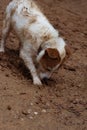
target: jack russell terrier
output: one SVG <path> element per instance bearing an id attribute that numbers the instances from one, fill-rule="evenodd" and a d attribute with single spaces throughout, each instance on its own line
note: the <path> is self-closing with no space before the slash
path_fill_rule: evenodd
<path id="1" fill-rule="evenodd" d="M 6 9 L 5 18 L 3 24 L 2 37 L 0 45 L 0 52 L 4 52 L 5 50 L 5 43 L 8 35 L 11 29 L 13 29 L 21 44 L 20 47 L 20 56 L 23 60 L 27 68 L 29 69 L 32 76 L 34 86 L 35 85 L 42 85 L 42 84 L 41 80 L 44 78 L 50 78 L 50 77 L 54 71 L 58 69 L 63 62 L 66 56 L 69 55 L 70 52 L 68 46 L 63 39 L 63 38 L 60 37 L 57 30 L 52 26 L 48 20 L 40 10 L 37 6 L 33 0 L 14 0 L 10 2 Z"/>

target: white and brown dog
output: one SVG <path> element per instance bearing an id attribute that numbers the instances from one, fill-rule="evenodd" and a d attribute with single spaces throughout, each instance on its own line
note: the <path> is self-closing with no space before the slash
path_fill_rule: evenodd
<path id="1" fill-rule="evenodd" d="M 31 0 L 14 0 L 10 2 L 6 9 L 6 13 L 4 23 L 3 25 L 2 38 L 0 45 L 0 52 L 4 52 L 4 48 L 6 39 L 12 27 L 21 43 L 20 50 L 20 56 L 23 60 L 28 69 L 29 69 L 33 79 L 33 84 L 37 85 L 41 85 L 42 84 L 41 79 L 46 78 L 44 77 L 50 78 L 51 74 L 57 69 L 58 69 L 64 60 L 66 56 L 68 51 L 67 46 L 63 39 L 60 37 L 59 36 L 58 31 L 54 29 L 54 28 L 43 14 L 38 8 L 36 4 Z"/>

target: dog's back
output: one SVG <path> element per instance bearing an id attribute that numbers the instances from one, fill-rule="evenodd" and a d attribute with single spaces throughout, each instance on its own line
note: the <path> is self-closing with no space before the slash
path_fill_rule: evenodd
<path id="1" fill-rule="evenodd" d="M 45 16 L 43 14 L 38 8 L 35 3 L 31 0 L 22 0 L 16 1 L 18 0 L 13 0 L 8 6 L 6 12 L 7 10 L 7 14 L 9 12 L 10 17 L 10 21 L 12 26 L 16 33 L 19 37 L 21 41 L 22 42 L 26 40 L 29 40 L 31 43 L 32 45 L 33 43 L 36 48 L 37 48 L 41 45 L 40 44 L 48 40 L 52 37 L 58 37 L 58 33 L 49 22 Z"/>

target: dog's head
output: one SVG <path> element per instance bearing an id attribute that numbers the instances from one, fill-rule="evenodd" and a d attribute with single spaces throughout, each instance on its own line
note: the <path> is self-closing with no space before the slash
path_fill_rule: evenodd
<path id="1" fill-rule="evenodd" d="M 66 59 L 70 56 L 70 50 L 68 46 L 68 44 L 67 46 L 63 40 L 64 44 L 62 46 L 62 47 L 57 48 L 59 47 L 53 48 L 46 48 L 45 50 L 41 50 L 38 55 L 37 58 L 37 60 L 39 64 L 38 66 L 39 70 L 40 76 L 42 79 L 46 77 L 47 78 L 49 78 L 53 72 L 59 68 L 63 63 L 65 60 Z"/>

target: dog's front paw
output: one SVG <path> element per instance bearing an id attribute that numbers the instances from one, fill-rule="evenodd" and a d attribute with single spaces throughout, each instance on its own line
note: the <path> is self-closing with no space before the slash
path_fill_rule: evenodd
<path id="1" fill-rule="evenodd" d="M 35 78 L 34 79 L 33 84 L 36 85 L 37 85 L 41 86 L 42 84 L 42 83 L 38 77 L 37 77 Z"/>

